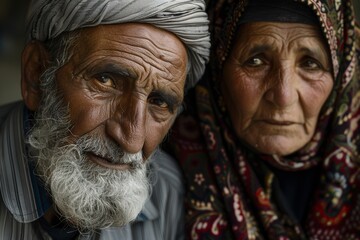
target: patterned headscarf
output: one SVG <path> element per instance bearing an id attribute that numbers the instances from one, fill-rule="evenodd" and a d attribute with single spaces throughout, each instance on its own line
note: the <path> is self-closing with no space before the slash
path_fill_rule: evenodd
<path id="1" fill-rule="evenodd" d="M 54 38 L 64 32 L 70 31 L 85 27 L 96 26 L 102 24 L 112 24 L 133 22 L 148 23 L 173 33 L 178 36 L 188 49 L 189 60 L 190 64 L 190 71 L 188 75 L 188 87 L 193 86 L 203 74 L 205 68 L 204 64 L 208 61 L 210 44 L 210 38 L 208 30 L 208 20 L 205 10 L 205 5 L 204 0 L 32 0 L 29 6 L 28 12 L 26 20 L 27 26 L 27 34 L 28 40 L 36 39 L 42 41 Z"/>
<path id="2" fill-rule="evenodd" d="M 238 25 L 249 1 L 220 0 L 209 2 L 208 10 L 211 23 L 212 41 L 212 55 L 207 73 L 204 78 L 189 97 L 190 105 L 187 112 L 180 116 L 174 126 L 169 143 L 173 152 L 182 166 L 187 182 L 187 192 L 186 201 L 188 238 L 193 239 L 266 239 L 276 240 L 295 239 L 360 239 L 360 99 L 360 81 L 359 62 L 360 50 L 356 44 L 354 16 L 351 0 L 338 1 L 330 0 L 303 0 L 298 2 L 312 9 L 316 14 L 329 47 L 333 67 L 334 85 L 329 97 L 322 109 L 314 135 L 307 145 L 295 153 L 285 157 L 262 155 L 254 152 L 239 143 L 231 126 L 219 89 L 219 77 L 224 63 L 232 46 Z M 285 212 L 276 197 L 277 179 L 273 169 L 265 162 L 269 162 L 285 171 L 291 171 L 295 174 L 301 170 L 317 169 L 318 181 L 313 183 L 315 189 L 312 193 L 304 223 L 300 224 Z"/>

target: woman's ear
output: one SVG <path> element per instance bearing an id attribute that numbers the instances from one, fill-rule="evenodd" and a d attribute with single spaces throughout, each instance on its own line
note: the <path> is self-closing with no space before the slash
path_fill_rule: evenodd
<path id="1" fill-rule="evenodd" d="M 46 69 L 49 62 L 49 56 L 48 52 L 42 43 L 38 41 L 32 41 L 26 45 L 24 49 L 22 54 L 21 65 L 21 90 L 23 99 L 26 105 L 30 110 L 35 111 L 38 107 L 40 103 L 41 97 L 41 91 L 39 86 L 40 82 L 40 78 L 43 73 Z"/>

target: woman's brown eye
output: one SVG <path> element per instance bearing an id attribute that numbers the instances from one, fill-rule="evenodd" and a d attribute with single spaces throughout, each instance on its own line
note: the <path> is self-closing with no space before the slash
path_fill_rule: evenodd
<path id="1" fill-rule="evenodd" d="M 308 70 L 318 70 L 323 68 L 321 64 L 317 61 L 313 59 L 305 59 L 301 64 L 302 67 Z"/>
<path id="2" fill-rule="evenodd" d="M 244 63 L 248 66 L 255 67 L 260 66 L 264 64 L 264 62 L 261 58 L 257 57 L 254 57 L 249 59 Z"/>
<path id="3" fill-rule="evenodd" d="M 96 76 L 96 79 L 103 85 L 109 87 L 115 87 L 115 84 L 112 78 L 107 74 L 100 74 Z"/>

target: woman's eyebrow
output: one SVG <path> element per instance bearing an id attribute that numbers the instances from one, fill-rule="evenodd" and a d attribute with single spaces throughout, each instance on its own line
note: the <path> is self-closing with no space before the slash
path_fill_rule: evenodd
<path id="1" fill-rule="evenodd" d="M 255 55 L 259 53 L 266 52 L 274 48 L 271 45 L 267 44 L 257 44 L 253 46 L 250 46 L 250 47 L 248 51 L 249 54 L 251 55 Z"/>
<path id="2" fill-rule="evenodd" d="M 307 47 L 303 46 L 301 47 L 300 47 L 297 51 L 313 57 L 318 56 L 326 56 L 326 52 L 322 50 L 323 49 L 317 46 L 318 47 Z"/>

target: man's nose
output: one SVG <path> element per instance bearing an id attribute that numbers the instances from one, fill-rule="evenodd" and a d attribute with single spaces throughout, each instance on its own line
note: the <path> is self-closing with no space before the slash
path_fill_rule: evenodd
<path id="1" fill-rule="evenodd" d="M 297 86 L 298 82 L 297 76 L 294 68 L 290 67 L 281 67 L 280 69 L 276 70 L 268 76 L 268 87 L 265 93 L 265 99 L 270 102 L 276 106 L 280 108 L 285 108 L 290 106 L 297 102 L 299 98 Z"/>
<path id="2" fill-rule="evenodd" d="M 106 133 L 125 151 L 129 153 L 136 153 L 142 150 L 145 142 L 146 132 L 146 103 L 139 99 L 132 99 L 132 100 L 124 102 L 118 104 L 115 111 L 110 118 L 106 121 Z"/>

